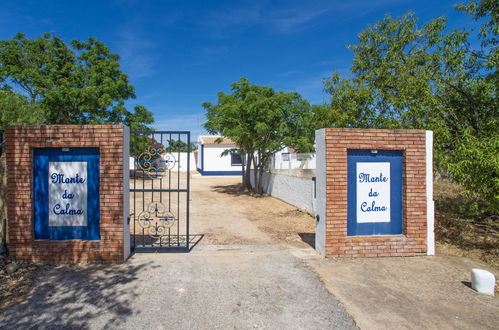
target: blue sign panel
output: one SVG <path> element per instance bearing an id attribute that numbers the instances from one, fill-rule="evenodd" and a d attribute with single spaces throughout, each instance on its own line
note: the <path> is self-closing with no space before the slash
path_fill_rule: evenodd
<path id="1" fill-rule="evenodd" d="M 363 235 L 391 235 L 402 234 L 402 170 L 403 156 L 402 151 L 386 150 L 348 150 L 348 215 L 347 232 L 348 236 Z"/>
<path id="2" fill-rule="evenodd" d="M 94 240 L 100 240 L 99 180 L 99 163 L 100 157 L 98 148 L 42 148 L 34 150 L 33 173 L 34 217 L 34 239 L 67 240 L 71 239 Z"/>

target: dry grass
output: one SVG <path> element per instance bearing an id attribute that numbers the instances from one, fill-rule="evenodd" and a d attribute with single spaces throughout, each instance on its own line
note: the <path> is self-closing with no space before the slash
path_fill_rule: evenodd
<path id="1" fill-rule="evenodd" d="M 493 214 L 488 214 L 482 211 L 481 201 L 477 198 L 464 195 L 462 187 L 454 183 L 447 181 L 437 181 L 434 186 L 434 197 L 436 209 L 436 236 L 441 252 L 478 259 L 479 259 L 499 269 L 499 231 L 498 216 Z"/>

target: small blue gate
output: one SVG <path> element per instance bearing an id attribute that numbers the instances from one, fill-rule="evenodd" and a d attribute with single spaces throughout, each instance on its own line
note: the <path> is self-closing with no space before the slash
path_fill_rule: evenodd
<path id="1" fill-rule="evenodd" d="M 393 235 L 402 234 L 403 229 L 402 224 L 402 177 L 403 155 L 402 151 L 392 150 L 348 150 L 348 211 L 347 232 L 348 236 L 379 235 Z"/>

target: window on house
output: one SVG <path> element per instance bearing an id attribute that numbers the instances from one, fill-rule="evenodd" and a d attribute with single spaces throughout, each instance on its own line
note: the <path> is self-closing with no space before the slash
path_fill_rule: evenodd
<path id="1" fill-rule="evenodd" d="M 242 159 L 241 155 L 237 152 L 231 152 L 231 166 L 238 166 L 242 165 Z"/>

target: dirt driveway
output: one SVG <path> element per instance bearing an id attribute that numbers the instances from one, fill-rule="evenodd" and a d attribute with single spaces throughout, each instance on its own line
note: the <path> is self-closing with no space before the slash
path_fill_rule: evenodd
<path id="1" fill-rule="evenodd" d="M 201 177 L 193 177 L 191 181 L 191 233 L 205 235 L 199 244 L 276 244 L 290 242 L 301 242 L 305 241 L 312 243 L 315 231 L 315 222 L 312 216 L 297 210 L 297 208 L 270 196 L 255 198 L 241 192 L 240 187 L 241 178 L 233 176 L 224 177 L 216 176 L 203 176 Z"/>

